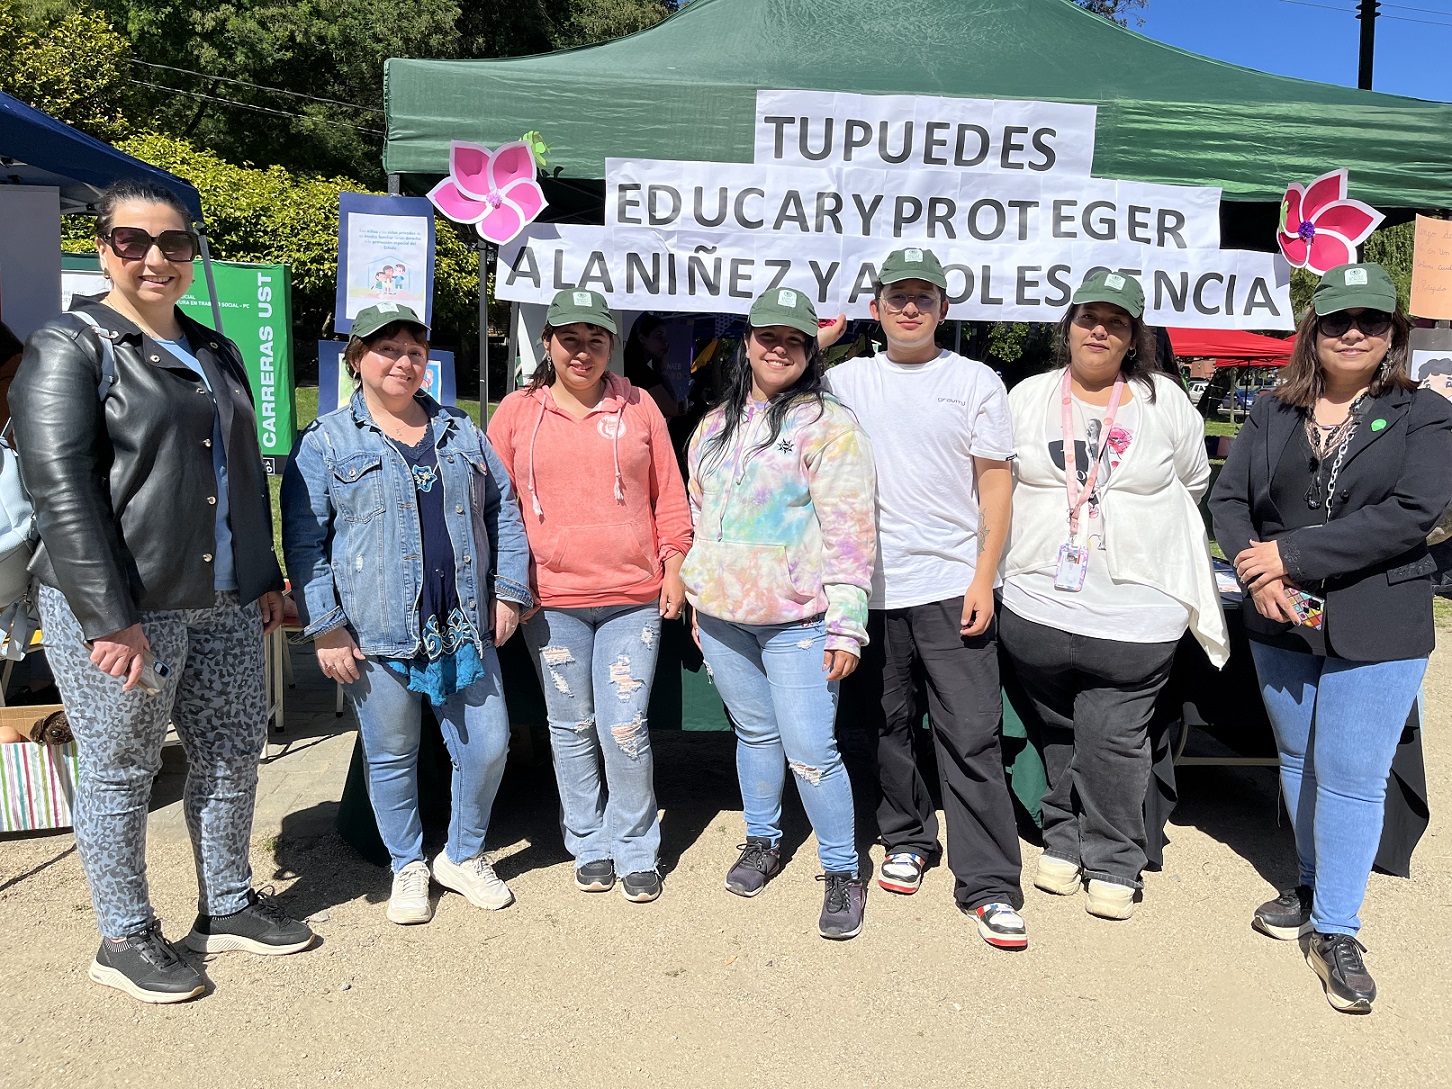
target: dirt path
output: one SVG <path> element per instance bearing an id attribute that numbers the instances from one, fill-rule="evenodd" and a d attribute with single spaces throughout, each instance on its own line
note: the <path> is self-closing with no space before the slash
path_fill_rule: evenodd
<path id="1" fill-rule="evenodd" d="M 450 894 L 429 927 L 395 928 L 382 917 L 388 875 L 361 861 L 326 828 L 335 782 L 302 817 L 254 840 L 254 867 L 302 913 L 314 915 L 322 945 L 291 958 L 220 955 L 206 964 L 216 992 L 184 1006 L 146 1007 L 85 980 L 97 939 L 86 889 L 69 835 L 0 841 L 0 928 L 11 936 L 0 969 L 0 1086 L 445 1086 L 843 1086 L 847 1085 L 1030 1086 L 1452 1085 L 1452 839 L 1445 831 L 1452 806 L 1452 654 L 1439 651 L 1427 682 L 1427 764 L 1435 822 L 1419 848 L 1412 881 L 1373 877 L 1362 934 L 1383 996 L 1369 1019 L 1334 1014 L 1296 948 L 1250 931 L 1249 910 L 1293 874 L 1290 832 L 1276 826 L 1275 780 L 1267 769 L 1185 769 L 1164 872 L 1149 875 L 1145 902 L 1132 922 L 1117 925 L 1087 917 L 1081 903 L 1027 890 L 1031 948 L 1021 955 L 989 950 L 952 905 L 947 871 L 932 870 L 916 898 L 871 894 L 864 935 L 841 945 L 815 935 L 820 896 L 813 846 L 793 803 L 795 857 L 762 897 L 744 902 L 720 886 L 742 832 L 728 738 L 662 735 L 657 760 L 669 874 L 664 898 L 651 906 L 574 892 L 555 826 L 546 768 L 508 778 L 491 836 L 519 902 L 502 913 L 480 913 Z M 157 836 L 149 858 L 154 897 L 168 934 L 180 938 L 192 920 L 194 889 L 188 849 L 173 836 Z"/>

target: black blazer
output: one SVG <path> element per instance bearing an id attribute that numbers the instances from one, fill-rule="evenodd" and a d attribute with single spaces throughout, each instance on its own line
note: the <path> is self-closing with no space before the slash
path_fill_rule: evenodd
<path id="1" fill-rule="evenodd" d="M 200 376 L 118 313 L 92 299 L 78 298 L 71 309 L 85 309 L 114 336 L 115 382 L 103 404 L 98 398 L 103 353 L 97 334 L 79 318 L 62 316 L 36 329 L 27 342 L 20 370 L 9 392 L 22 477 L 34 504 L 41 545 L 30 568 L 38 580 L 62 591 L 88 639 L 111 634 L 139 621 L 143 610 L 203 609 L 213 605 L 216 481 L 211 452 L 214 409 Z M 245 603 L 284 585 L 273 547 L 270 496 L 257 438 L 256 421 L 246 371 L 238 349 L 230 340 L 178 312 L 179 321 L 216 396 L 226 457 L 234 560 L 240 596 Z"/>
<path id="2" fill-rule="evenodd" d="M 1427 656 L 1434 647 L 1431 580 L 1435 567 L 1424 540 L 1452 499 L 1452 404 L 1434 392 L 1394 390 L 1370 401 L 1342 464 L 1329 523 L 1286 532 L 1282 516 L 1270 499 L 1270 482 L 1287 445 L 1304 418 L 1300 411 L 1269 394 L 1257 400 L 1212 491 L 1210 506 L 1217 542 L 1231 560 L 1253 540 L 1277 540 L 1288 578 L 1307 589 L 1324 582 L 1327 601 L 1324 632 L 1330 651 L 1353 661 L 1386 661 Z M 1290 627 L 1262 617 L 1247 594 L 1242 607 L 1249 636 L 1280 634 Z"/>

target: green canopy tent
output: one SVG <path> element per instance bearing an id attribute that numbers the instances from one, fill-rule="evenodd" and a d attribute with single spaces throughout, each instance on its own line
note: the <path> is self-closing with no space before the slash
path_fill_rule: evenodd
<path id="1" fill-rule="evenodd" d="M 1111 24 L 1063 0 L 837 0 L 696 0 L 647 31 L 599 45 L 525 58 L 479 61 L 388 60 L 384 74 L 388 131 L 383 164 L 390 175 L 440 176 L 447 172 L 449 141 L 460 138 L 494 146 L 537 128 L 550 145 L 550 172 L 561 183 L 603 179 L 606 156 L 752 162 L 755 94 L 758 89 L 804 89 L 1082 102 L 1098 105 L 1095 176 L 1222 188 L 1227 203 L 1226 243 L 1270 249 L 1275 211 L 1288 181 L 1307 181 L 1333 167 L 1349 167 L 1353 195 L 1391 214 L 1452 206 L 1452 106 L 1265 74 L 1185 52 Z M 572 201 L 558 184 L 549 191 L 556 212 L 588 214 L 589 199 Z"/>

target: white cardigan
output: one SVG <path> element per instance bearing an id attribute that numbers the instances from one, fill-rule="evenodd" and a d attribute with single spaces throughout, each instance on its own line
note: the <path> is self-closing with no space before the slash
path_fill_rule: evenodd
<path id="1" fill-rule="evenodd" d="M 1154 375 L 1157 397 L 1152 404 L 1138 382 L 1133 387 L 1139 409 L 1139 430 L 1108 482 L 1099 488 L 1106 525 L 1113 527 L 1106 540 L 1108 569 L 1113 580 L 1151 586 L 1184 604 L 1190 613 L 1189 628 L 1218 669 L 1229 657 L 1228 639 L 1204 526 L 1196 504 L 1208 488 L 1210 471 L 1203 439 L 1203 423 L 1179 385 L 1165 375 Z M 1063 372 L 1062 368 L 1021 381 L 1009 394 L 1016 461 L 1011 528 L 1000 571 L 1005 579 L 1024 572 L 1053 572 L 1068 534 L 1065 472 L 1051 460 L 1044 438 L 1044 423 L 1059 401 Z"/>

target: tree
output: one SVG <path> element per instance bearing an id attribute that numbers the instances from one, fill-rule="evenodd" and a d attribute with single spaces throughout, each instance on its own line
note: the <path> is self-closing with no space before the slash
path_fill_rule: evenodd
<path id="1" fill-rule="evenodd" d="M 1130 11 L 1135 11 L 1136 25 L 1143 25 L 1144 17 L 1138 14 L 1138 10 L 1146 7 L 1148 0 L 1074 0 L 1079 6 L 1092 13 L 1099 15 L 1120 26 L 1127 26 Z"/>
<path id="2" fill-rule="evenodd" d="M 113 140 L 131 130 L 127 117 L 132 97 L 128 62 L 130 43 L 100 14 L 84 7 L 51 15 L 31 9 L 22 9 L 10 0 L 0 0 L 0 40 L 11 43 L 6 63 L 0 67 L 0 89 L 57 118 L 102 139 Z"/>

